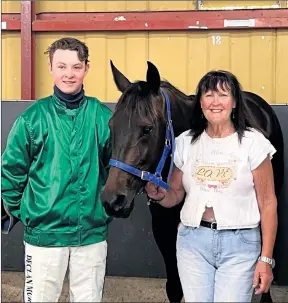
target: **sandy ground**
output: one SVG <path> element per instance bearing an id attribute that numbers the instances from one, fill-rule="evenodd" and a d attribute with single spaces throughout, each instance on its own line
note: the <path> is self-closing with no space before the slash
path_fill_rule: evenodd
<path id="1" fill-rule="evenodd" d="M 106 277 L 104 291 L 103 302 L 168 302 L 165 291 L 165 280 L 163 279 L 126 278 L 120 277 Z M 21 302 L 22 294 L 22 288 L 25 274 L 17 272 L 2 272 L 2 292 L 1 290 L 2 296 L 1 302 Z M 288 302 L 288 287 L 278 287 L 272 286 L 272 294 L 274 302 Z M 61 297 L 59 302 L 69 302 L 68 289 L 68 284 L 65 280 Z M 259 302 L 259 296 L 253 298 L 253 302 Z"/>

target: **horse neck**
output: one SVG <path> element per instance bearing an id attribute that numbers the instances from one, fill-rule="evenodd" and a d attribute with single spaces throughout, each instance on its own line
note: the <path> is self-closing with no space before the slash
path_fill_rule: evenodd
<path id="1" fill-rule="evenodd" d="M 170 101 L 172 122 L 175 136 L 177 137 L 179 135 L 190 128 L 190 121 L 194 105 L 193 97 L 190 97 L 183 94 L 185 96 L 181 97 L 179 93 L 179 96 L 175 93 L 166 88 L 165 89 L 165 90 L 169 96 Z"/>

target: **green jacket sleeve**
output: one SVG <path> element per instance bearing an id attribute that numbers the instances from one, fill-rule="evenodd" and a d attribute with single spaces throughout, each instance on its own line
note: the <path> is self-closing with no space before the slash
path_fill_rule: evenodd
<path id="1" fill-rule="evenodd" d="M 8 233 L 20 219 L 20 206 L 23 192 L 27 183 L 29 168 L 30 167 L 32 143 L 31 137 L 26 124 L 24 118 L 21 116 L 16 119 L 8 136 L 6 148 L 2 156 L 1 179 L 1 193 L 2 195 L 1 204 L 2 211 L 1 222 L 2 233 Z"/>

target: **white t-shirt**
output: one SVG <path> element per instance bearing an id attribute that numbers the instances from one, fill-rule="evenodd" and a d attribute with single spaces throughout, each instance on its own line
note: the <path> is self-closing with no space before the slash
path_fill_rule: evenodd
<path id="1" fill-rule="evenodd" d="M 187 130 L 176 138 L 176 142 L 174 163 L 183 173 L 182 181 L 186 194 L 185 202 L 181 211 L 181 220 L 184 225 L 195 227 L 199 227 L 202 216 L 206 206 L 213 207 L 215 218 L 217 222 L 217 229 L 225 229 L 252 228 L 258 226 L 260 221 L 260 216 L 253 179 L 252 171 L 258 167 L 269 154 L 271 160 L 276 150 L 269 141 L 258 131 L 251 129 L 251 131 L 245 131 L 240 145 L 237 132 L 224 138 L 210 138 L 205 130 L 195 143 L 191 144 L 192 137 Z"/>

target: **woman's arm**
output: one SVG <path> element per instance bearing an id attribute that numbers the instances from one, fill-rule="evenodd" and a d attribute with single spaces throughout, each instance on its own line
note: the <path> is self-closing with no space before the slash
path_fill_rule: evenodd
<path id="1" fill-rule="evenodd" d="M 183 174 L 181 170 L 179 169 L 174 165 L 174 167 L 171 175 L 171 179 L 169 183 L 170 187 L 170 191 L 167 191 L 162 188 L 156 187 L 153 183 L 149 182 L 147 184 L 145 188 L 148 196 L 149 197 L 154 200 L 158 200 L 160 205 L 164 206 L 162 207 L 170 208 L 180 203 L 183 199 L 185 195 L 185 191 L 183 187 L 182 180 L 182 176 Z"/>
<path id="2" fill-rule="evenodd" d="M 274 185 L 273 171 L 271 162 L 268 156 L 252 173 L 253 175 L 257 198 L 261 218 L 262 240 L 263 241 L 261 255 L 272 258 L 275 241 L 276 237 L 278 220 L 277 217 L 277 199 L 275 194 Z"/>
<path id="3" fill-rule="evenodd" d="M 262 245 L 261 256 L 267 257 L 272 259 L 277 230 L 278 221 L 277 216 L 277 199 L 275 194 L 273 172 L 271 161 L 269 155 L 256 169 L 252 171 L 260 214 L 261 219 L 262 241 Z M 257 265 L 254 278 L 254 285 L 259 285 L 259 288 L 256 292 L 256 294 L 267 292 L 273 279 L 272 269 L 270 265 L 260 261 Z"/>

